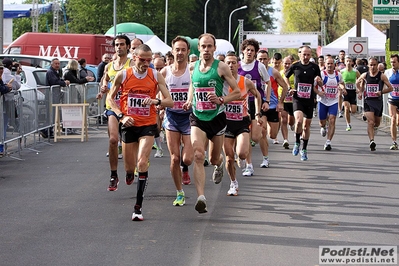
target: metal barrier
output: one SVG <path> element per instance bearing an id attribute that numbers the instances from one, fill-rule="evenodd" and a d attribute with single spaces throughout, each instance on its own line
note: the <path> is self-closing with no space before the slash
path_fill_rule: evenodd
<path id="1" fill-rule="evenodd" d="M 102 122 L 102 114 L 105 108 L 104 105 L 105 99 L 98 100 L 96 97 L 99 91 L 99 85 L 96 81 L 82 85 L 76 84 L 71 84 L 67 87 L 53 86 L 45 86 L 29 89 L 19 90 L 13 100 L 5 101 L 3 96 L 0 96 L 0 111 L 2 114 L 0 117 L 0 144 L 3 145 L 4 153 L 7 154 L 7 144 L 12 142 L 13 151 L 17 148 L 19 152 L 22 148 L 22 140 L 24 140 L 23 146 L 27 147 L 26 137 L 31 137 L 35 146 L 38 138 L 40 141 L 39 132 L 46 130 L 49 135 L 55 121 L 55 110 L 52 104 L 65 103 L 89 103 L 87 110 L 88 125 L 94 120 L 95 126 Z"/>

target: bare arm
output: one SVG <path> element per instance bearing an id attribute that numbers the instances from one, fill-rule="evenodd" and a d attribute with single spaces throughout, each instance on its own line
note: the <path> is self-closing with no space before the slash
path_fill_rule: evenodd
<path id="1" fill-rule="evenodd" d="M 259 92 L 256 88 L 252 81 L 246 78 L 245 81 L 245 85 L 247 89 L 247 91 L 253 94 L 256 100 L 255 103 L 255 119 L 256 119 L 258 124 L 260 125 L 264 122 L 262 121 L 260 113 L 261 113 L 261 109 L 262 101 L 261 96 Z"/>
<path id="2" fill-rule="evenodd" d="M 173 107 L 174 103 L 168 90 L 166 84 L 164 77 L 161 73 L 158 72 L 157 74 L 158 82 L 158 89 L 162 96 L 162 100 L 161 105 L 164 107 Z M 158 100 L 156 99 L 150 99 L 152 100 L 152 104 L 156 104 L 158 103 Z M 154 102 L 155 100 L 155 103 Z"/>
<path id="3" fill-rule="evenodd" d="M 228 84 L 232 90 L 228 95 L 219 98 L 223 98 L 225 104 L 231 101 L 237 100 L 241 97 L 241 93 L 236 81 L 234 77 L 233 77 L 229 68 L 226 64 L 222 63 L 219 63 L 218 70 L 218 74 L 225 79 L 225 80 Z M 217 95 L 209 94 L 208 98 L 211 102 L 219 104 L 223 104 L 222 103 Z"/>
<path id="4" fill-rule="evenodd" d="M 381 94 L 389 93 L 389 92 L 393 91 L 393 88 L 386 75 L 384 74 L 381 75 L 381 80 L 383 81 L 385 85 L 381 92 Z"/>
<path id="5" fill-rule="evenodd" d="M 279 101 L 279 103 L 283 104 L 284 102 L 285 97 L 288 91 L 288 86 L 286 82 L 282 77 L 281 75 L 277 70 L 273 69 L 273 76 L 276 81 L 281 88 L 282 86 L 282 90 L 283 88 Z"/>

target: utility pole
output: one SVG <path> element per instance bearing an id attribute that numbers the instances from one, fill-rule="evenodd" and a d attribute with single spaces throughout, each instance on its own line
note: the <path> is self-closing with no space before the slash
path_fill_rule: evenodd
<path id="1" fill-rule="evenodd" d="M 362 11 L 362 0 L 357 0 L 356 9 L 356 37 L 362 37 L 361 34 L 361 29 Z"/>
<path id="2" fill-rule="evenodd" d="M 38 32 L 38 23 L 39 11 L 38 0 L 33 0 L 32 3 L 33 5 L 31 13 L 32 25 L 32 32 Z"/>
<path id="3" fill-rule="evenodd" d="M 54 33 L 58 33 L 59 31 L 59 16 L 60 6 L 58 0 L 54 0 L 53 3 L 53 31 Z"/>

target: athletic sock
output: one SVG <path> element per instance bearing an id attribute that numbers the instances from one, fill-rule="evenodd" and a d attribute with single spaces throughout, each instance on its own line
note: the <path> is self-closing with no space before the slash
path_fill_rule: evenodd
<path id="1" fill-rule="evenodd" d="M 303 139 L 303 150 L 306 150 L 307 149 L 308 141 L 308 140 Z"/>
<path id="2" fill-rule="evenodd" d="M 142 206 L 143 199 L 145 190 L 146 190 L 147 184 L 148 175 L 148 171 L 146 172 L 139 172 L 139 176 L 137 184 L 137 192 L 136 205 Z"/>
<path id="3" fill-rule="evenodd" d="M 187 164 L 186 166 L 182 160 L 181 163 L 181 164 L 183 172 L 187 172 L 188 171 L 188 167 Z"/>
<path id="4" fill-rule="evenodd" d="M 299 144 L 300 144 L 300 138 L 302 134 L 303 133 L 296 133 L 296 143 Z"/>

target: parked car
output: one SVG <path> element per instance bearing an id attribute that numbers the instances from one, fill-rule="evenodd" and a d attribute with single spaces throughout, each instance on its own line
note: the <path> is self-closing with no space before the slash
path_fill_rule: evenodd
<path id="1" fill-rule="evenodd" d="M 18 54 L 0 54 L 0 59 L 3 60 L 4 58 L 8 58 L 12 60 L 14 62 L 19 62 L 21 66 L 25 66 L 38 67 L 42 68 L 47 69 L 51 66 L 51 60 L 55 57 L 37 56 Z M 60 61 L 60 69 L 65 68 L 69 61 L 69 59 L 65 58 L 58 58 Z"/>
<path id="2" fill-rule="evenodd" d="M 16 104 L 22 104 L 22 114 L 19 115 L 20 120 L 23 119 L 25 125 L 28 129 L 32 127 L 33 128 L 35 124 L 35 110 L 37 111 L 38 117 L 38 125 L 46 123 L 49 110 L 45 95 L 45 91 L 39 88 L 46 86 L 46 75 L 47 71 L 46 69 L 26 66 L 22 66 L 21 79 L 21 86 L 19 90 L 19 94 L 21 95 L 21 100 Z M 35 92 L 37 96 L 37 110 L 36 107 L 36 103 Z M 16 110 L 21 110 L 20 108 Z"/>

